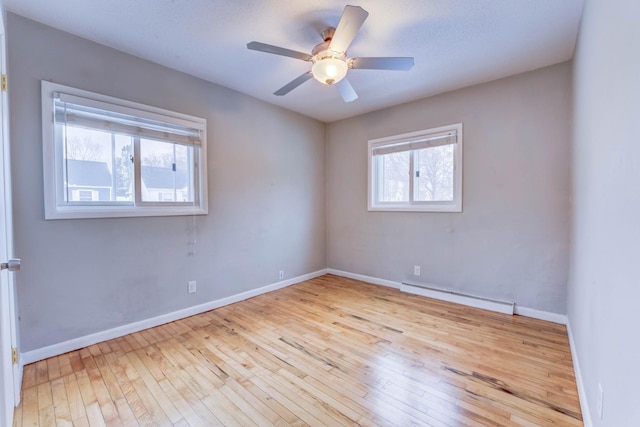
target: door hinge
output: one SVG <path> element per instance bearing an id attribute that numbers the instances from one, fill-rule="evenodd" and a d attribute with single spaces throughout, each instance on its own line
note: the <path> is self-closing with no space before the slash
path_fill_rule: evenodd
<path id="1" fill-rule="evenodd" d="M 17 348 L 13 348 L 11 349 L 12 355 L 12 363 L 13 365 L 17 365 L 18 363 L 18 352 Z"/>
<path id="2" fill-rule="evenodd" d="M 8 84 L 7 80 L 7 76 L 6 74 L 2 74 L 1 77 L 1 83 L 0 83 L 2 92 L 6 92 L 7 90 Z"/>

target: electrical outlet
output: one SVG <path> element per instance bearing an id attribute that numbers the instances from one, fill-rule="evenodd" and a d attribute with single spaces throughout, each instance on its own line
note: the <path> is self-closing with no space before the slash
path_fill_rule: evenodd
<path id="1" fill-rule="evenodd" d="M 597 412 L 600 419 L 604 418 L 603 417 L 603 408 L 604 394 L 603 389 L 601 384 L 599 382 L 598 386 L 597 407 Z"/>
<path id="2" fill-rule="evenodd" d="M 421 272 L 421 267 L 416 265 L 415 267 L 414 265 L 414 275 L 416 276 L 420 276 Z"/>
<path id="3" fill-rule="evenodd" d="M 279 271 L 279 279 L 282 280 L 284 279 L 284 271 L 280 270 L 282 271 Z"/>
<path id="4" fill-rule="evenodd" d="M 196 285 L 196 281 L 189 281 L 188 284 L 188 293 L 195 293 L 197 289 Z"/>

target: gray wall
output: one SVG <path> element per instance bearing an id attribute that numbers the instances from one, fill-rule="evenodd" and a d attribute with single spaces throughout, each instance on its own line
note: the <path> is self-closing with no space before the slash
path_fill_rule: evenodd
<path id="1" fill-rule="evenodd" d="M 246 291 L 278 281 L 279 269 L 292 277 L 329 267 L 391 280 L 414 280 L 491 297 L 515 300 L 521 306 L 564 313 L 568 256 L 571 69 L 567 63 L 325 125 L 321 123 L 224 88 L 53 29 L 9 13 L 8 26 L 11 122 L 14 177 L 16 248 L 25 265 L 18 277 L 20 325 L 23 352 Z M 142 218 L 44 221 L 39 84 L 43 79 L 207 118 L 208 122 L 210 215 L 194 217 Z M 465 124 L 463 213 L 370 213 L 366 211 L 367 140 L 461 121 Z M 198 280 L 198 294 L 186 294 L 186 281 Z M 423 266 L 420 278 L 412 276 L 414 264 Z M 196 240 L 196 255 L 190 255 L 192 239 Z"/>
<path id="2" fill-rule="evenodd" d="M 522 306 L 559 313 L 565 313 L 569 236 L 570 196 L 571 66 L 566 63 L 456 91 L 329 124 L 327 128 L 327 191 L 328 267 L 394 281 L 411 280 L 485 296 L 511 300 Z M 464 122 L 463 213 L 367 212 L 367 140 L 449 124 Z M 413 277 L 413 265 L 422 266 L 421 277 Z"/>
<path id="3" fill-rule="evenodd" d="M 318 270 L 326 266 L 324 198 L 325 172 L 325 124 L 201 80 L 42 25 L 13 14 L 8 14 L 10 97 L 16 251 L 23 259 L 23 270 L 17 275 L 21 344 L 24 352 L 278 282 L 279 269 L 289 278 Z M 192 217 L 179 217 L 45 221 L 43 207 L 40 88 L 43 79 L 208 119 L 209 216 Z M 199 292 L 190 295 L 186 292 L 188 280 L 197 280 Z M 196 239 L 196 255 L 190 255 L 192 238 Z"/>
<path id="4" fill-rule="evenodd" d="M 640 364 L 640 349 L 638 311 L 640 296 L 640 150 L 640 29 L 637 22 L 640 11 L 640 3 L 636 0 L 609 1 L 601 0 L 587 0 L 585 7 L 574 63 L 574 99 L 573 192 L 574 206 L 570 277 L 568 291 L 568 314 L 594 426 L 640 426 Z M 597 412 L 598 383 L 604 390 L 604 411 L 602 421 Z"/>

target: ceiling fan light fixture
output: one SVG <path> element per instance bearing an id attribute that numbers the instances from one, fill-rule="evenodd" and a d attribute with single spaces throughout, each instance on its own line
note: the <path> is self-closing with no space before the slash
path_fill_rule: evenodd
<path id="1" fill-rule="evenodd" d="M 347 58 L 347 51 L 369 14 L 359 6 L 346 5 L 336 27 L 325 28 L 321 33 L 323 41 L 313 48 L 310 55 L 302 52 L 254 41 L 247 44 L 248 49 L 289 57 L 313 63 L 311 70 L 304 73 L 273 93 L 277 96 L 282 96 L 288 93 L 313 77 L 324 85 L 336 85 L 339 93 L 345 102 L 354 101 L 358 96 L 346 77 L 350 69 L 391 70 L 409 70 L 414 64 L 414 59 L 410 57 L 367 57 Z"/>
<path id="2" fill-rule="evenodd" d="M 312 67 L 312 74 L 315 79 L 324 84 L 328 85 L 332 85 L 340 81 L 346 76 L 348 69 L 347 63 L 342 59 L 329 56 L 321 59 L 314 63 Z"/>

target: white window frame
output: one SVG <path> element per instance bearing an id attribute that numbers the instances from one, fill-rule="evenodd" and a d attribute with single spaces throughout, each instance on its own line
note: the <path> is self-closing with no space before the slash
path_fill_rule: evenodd
<path id="1" fill-rule="evenodd" d="M 42 80 L 41 85 L 42 117 L 42 130 L 45 219 L 105 218 L 118 217 L 167 216 L 188 215 L 203 215 L 208 213 L 207 182 L 207 152 L 206 123 L 205 119 L 120 99 Z M 187 126 L 200 132 L 198 145 L 194 145 L 194 201 L 189 203 L 161 202 L 156 203 L 142 202 L 139 194 L 141 186 L 140 154 L 134 151 L 133 179 L 136 195 L 132 203 L 81 204 L 64 202 L 63 161 L 63 144 L 56 140 L 54 120 L 55 109 L 53 100 L 61 94 L 70 97 L 82 98 L 87 102 L 93 102 L 105 111 L 117 113 L 125 112 L 129 115 L 173 125 Z"/>
<path id="2" fill-rule="evenodd" d="M 462 122 L 435 128 L 374 139 L 368 141 L 368 211 L 399 211 L 422 212 L 462 212 L 462 177 L 463 141 Z M 414 201 L 414 188 L 415 176 L 413 151 L 425 147 L 420 147 L 420 142 L 440 137 L 455 138 L 454 146 L 453 195 L 453 201 Z M 409 202 L 386 202 L 377 200 L 378 194 L 377 164 L 374 151 L 393 146 L 399 147 L 403 145 L 407 148 L 400 151 L 409 151 L 411 155 L 409 175 L 410 186 L 409 193 Z"/>

